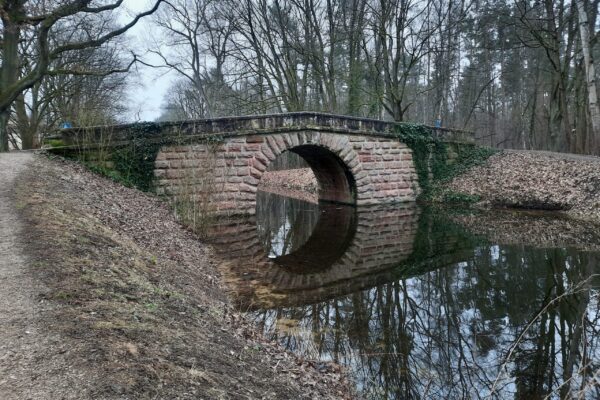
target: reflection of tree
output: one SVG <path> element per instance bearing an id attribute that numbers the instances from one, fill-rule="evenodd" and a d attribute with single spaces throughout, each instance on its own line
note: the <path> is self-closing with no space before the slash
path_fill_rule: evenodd
<path id="1" fill-rule="evenodd" d="M 264 329 L 291 349 L 311 357 L 335 360 L 350 366 L 365 396 L 371 398 L 542 398 L 546 396 L 564 398 L 577 395 L 582 388 L 587 388 L 587 398 L 599 398 L 598 387 L 591 387 L 593 375 L 600 367 L 600 350 L 597 343 L 600 327 L 597 282 L 592 279 L 598 266 L 598 255 L 569 249 L 537 249 L 516 245 L 490 245 L 462 237 L 458 242 L 450 239 L 457 233 L 431 232 L 431 224 L 427 229 L 429 242 L 421 241 L 409 263 L 427 266 L 427 259 L 436 259 L 438 270 L 430 265 L 422 271 L 431 271 L 409 279 L 400 279 L 345 296 L 311 305 L 256 312 Z M 297 320 L 302 328 L 298 331 L 274 329 L 283 320 Z M 462 262 L 450 261 L 442 255 L 449 251 L 460 251 Z M 410 264 L 398 268 L 411 269 Z"/>
<path id="2" fill-rule="evenodd" d="M 598 263 L 596 254 L 582 253 L 573 255 L 554 249 L 551 266 L 544 281 L 544 288 L 545 297 L 540 304 L 541 308 L 537 318 L 529 323 L 522 334 L 523 339 L 515 344 L 515 368 L 513 375 L 517 376 L 517 388 L 519 396 L 523 398 L 532 398 L 547 395 L 556 390 L 562 399 L 572 397 L 573 391 L 585 387 L 589 382 L 593 372 L 598 369 L 598 354 L 594 338 L 598 332 L 598 317 L 597 292 L 592 287 L 593 270 Z M 599 393 L 596 385 L 596 399 Z M 578 267 L 572 269 L 573 263 Z"/>

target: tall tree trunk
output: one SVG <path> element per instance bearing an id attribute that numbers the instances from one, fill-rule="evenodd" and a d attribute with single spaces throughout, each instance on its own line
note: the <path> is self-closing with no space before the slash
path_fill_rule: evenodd
<path id="1" fill-rule="evenodd" d="M 39 122 L 38 119 L 37 106 L 38 108 L 37 99 L 37 94 L 35 90 L 32 90 L 31 111 L 29 115 L 28 114 L 24 95 L 20 95 L 15 101 L 14 106 L 14 110 L 16 118 L 16 128 L 18 131 L 18 135 L 21 140 L 21 149 L 25 150 L 34 148 L 36 144 L 36 136 Z"/>
<path id="2" fill-rule="evenodd" d="M 586 98 L 587 93 L 585 81 L 585 68 L 583 64 L 583 60 L 578 60 L 574 67 L 573 83 L 574 93 L 574 131 L 576 144 L 575 153 L 588 153 L 592 149 L 591 142 L 593 134 L 591 132 L 589 127 L 588 102 Z"/>
<path id="3" fill-rule="evenodd" d="M 600 146 L 600 106 L 598 102 L 597 90 L 595 80 L 595 68 L 590 46 L 590 36 L 588 19 L 585 7 L 584 0 L 577 0 L 577 5 L 579 20 L 579 29 L 580 33 L 582 50 L 584 57 L 584 62 L 586 74 L 586 79 L 588 95 L 589 112 L 593 130 L 594 144 L 595 150 L 598 150 L 597 146 Z"/>
<path id="4" fill-rule="evenodd" d="M 24 13 L 22 1 L 11 1 L 5 8 L 5 12 L 1 16 L 3 26 L 2 55 L 2 64 L 0 74 L 0 88 L 6 88 L 11 86 L 17 81 L 19 64 L 18 49 L 20 34 L 19 16 Z M 8 127 L 11 110 L 11 105 L 0 108 L 0 152 L 8 151 Z"/>
<path id="5" fill-rule="evenodd" d="M 551 79 L 552 85 L 549 108 L 550 118 L 550 150 L 557 151 L 569 151 L 570 139 L 570 121 L 568 112 L 566 92 L 567 88 L 568 64 L 566 62 L 564 69 L 561 58 L 561 42 L 564 32 L 564 28 L 561 24 L 562 18 L 558 19 L 559 25 L 557 28 L 557 17 L 554 8 L 555 5 L 553 0 L 545 0 L 544 4 L 546 12 L 546 28 L 549 35 L 548 42 L 544 45 L 547 56 L 552 66 Z M 565 50 L 564 58 L 568 59 L 570 51 Z M 564 3 L 561 1 L 559 9 L 563 9 Z M 563 12 L 559 11 L 559 17 Z"/>
<path id="6" fill-rule="evenodd" d="M 364 18 L 364 12 L 365 2 L 361 0 L 353 0 L 350 19 L 350 23 L 348 27 L 348 60 L 349 64 L 348 77 L 348 100 L 347 111 L 349 115 L 359 115 L 361 104 L 362 66 L 360 45 L 363 38 Z"/>

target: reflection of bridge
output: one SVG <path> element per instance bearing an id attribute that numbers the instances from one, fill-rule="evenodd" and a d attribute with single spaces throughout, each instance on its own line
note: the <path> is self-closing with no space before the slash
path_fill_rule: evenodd
<path id="1" fill-rule="evenodd" d="M 319 196 L 321 200 L 361 205 L 414 201 L 419 190 L 411 150 L 394 136 L 397 124 L 374 120 L 305 112 L 265 116 L 241 117 L 144 125 L 144 132 L 149 132 L 142 140 L 162 144 L 155 161 L 155 181 L 158 193 L 177 196 L 185 190 L 210 201 L 222 213 L 254 213 L 257 187 L 263 173 L 274 159 L 287 150 L 300 155 L 312 168 L 319 184 Z M 140 126 L 134 124 L 109 127 L 91 128 L 85 131 L 70 129 L 61 131 L 61 142 L 72 147 L 84 136 L 88 138 L 84 146 L 108 140 L 112 146 L 128 145 L 135 133 L 140 131 Z M 465 132 L 432 127 L 433 134 L 442 137 L 447 141 L 462 142 L 472 141 L 471 135 Z"/>
<path id="2" fill-rule="evenodd" d="M 222 272 L 239 306 L 246 309 L 283 305 L 306 304 L 349 293 L 387 281 L 390 268 L 395 267 L 411 255 L 418 222 L 418 210 L 414 202 L 401 207 L 387 208 L 373 207 L 347 208 L 340 214 L 324 218 L 335 218 L 338 229 L 331 229 L 330 220 L 319 221 L 306 244 L 290 254 L 269 260 L 258 234 L 255 216 L 241 216 L 221 225 L 215 229 L 213 240 L 225 260 L 221 265 Z"/>

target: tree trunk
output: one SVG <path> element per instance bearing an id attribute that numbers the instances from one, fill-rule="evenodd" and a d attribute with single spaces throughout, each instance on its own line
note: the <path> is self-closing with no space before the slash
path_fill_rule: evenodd
<path id="1" fill-rule="evenodd" d="M 579 28 L 581 40 L 582 50 L 584 57 L 584 62 L 586 74 L 586 79 L 588 95 L 588 102 L 590 115 L 593 131 L 594 150 L 598 150 L 598 146 L 600 146 L 600 106 L 598 102 L 597 90 L 595 80 L 595 71 L 593 59 L 590 46 L 590 34 L 587 14 L 583 0 L 578 0 L 577 4 L 579 19 Z"/>
<path id="2" fill-rule="evenodd" d="M 3 33 L 2 44 L 2 64 L 0 74 L 0 90 L 9 87 L 17 81 L 19 64 L 18 49 L 20 34 L 20 27 L 17 21 L 19 16 L 23 13 L 23 4 L 17 1 L 6 6 L 6 12 L 2 14 Z M 0 152 L 8 151 L 8 127 L 11 109 L 11 105 L 0 108 Z"/>
<path id="3" fill-rule="evenodd" d="M 20 95 L 15 101 L 14 106 L 14 110 L 16 118 L 16 129 L 21 140 L 21 149 L 25 150 L 28 149 L 33 149 L 35 145 L 35 138 L 37 131 L 37 112 L 35 112 L 37 105 L 37 97 L 35 93 L 32 93 L 31 108 L 31 114 L 28 116 L 24 95 Z"/>
<path id="4" fill-rule="evenodd" d="M 8 143 L 8 123 L 10 116 L 10 109 L 0 110 L 0 152 L 6 152 L 9 150 Z"/>
<path id="5" fill-rule="evenodd" d="M 548 150 L 559 152 L 568 151 L 569 127 L 568 111 L 566 106 L 565 89 L 563 83 L 563 77 L 560 71 L 553 71 L 552 84 L 552 88 L 549 106 L 550 141 Z"/>
<path id="6" fill-rule="evenodd" d="M 575 152 L 583 154 L 589 153 L 592 148 L 590 141 L 592 135 L 590 128 L 588 110 L 588 102 L 586 98 L 587 93 L 585 81 L 585 68 L 583 64 L 583 60 L 578 60 L 574 67 L 573 85 L 574 91 L 574 130 L 576 145 Z"/>

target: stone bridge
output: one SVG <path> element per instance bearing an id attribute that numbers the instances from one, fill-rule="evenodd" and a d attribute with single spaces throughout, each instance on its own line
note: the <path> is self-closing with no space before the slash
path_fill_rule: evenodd
<path id="1" fill-rule="evenodd" d="M 397 123 L 376 120 L 308 112 L 148 124 L 133 124 L 83 129 L 63 129 L 59 135 L 62 152 L 99 150 L 102 146 L 113 148 L 130 144 L 142 125 L 146 131 L 144 142 L 160 145 L 154 163 L 154 187 L 157 193 L 178 197 L 190 197 L 210 205 L 217 213 L 236 214 L 251 214 L 255 212 L 256 193 L 262 175 L 273 161 L 284 152 L 293 152 L 302 157 L 312 168 L 318 181 L 320 200 L 361 206 L 414 201 L 420 191 L 410 149 L 396 137 Z M 473 143 L 472 134 L 462 131 L 431 127 L 433 134 L 448 142 Z"/>

